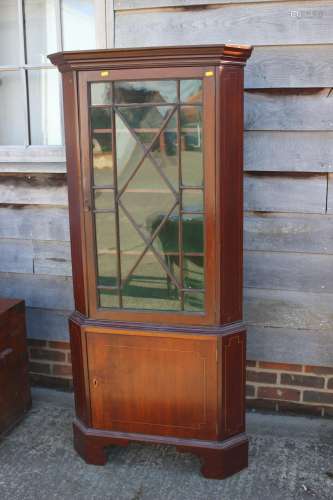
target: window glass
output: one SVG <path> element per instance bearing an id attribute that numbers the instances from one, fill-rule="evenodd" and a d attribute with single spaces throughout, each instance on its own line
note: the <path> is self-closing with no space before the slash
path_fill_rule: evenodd
<path id="1" fill-rule="evenodd" d="M 25 141 L 25 129 L 24 125 L 25 119 L 23 91 L 23 83 L 20 71 L 8 71 L 4 72 L 0 72 L 0 107 L 1 111 L 0 126 L 0 145 L 22 145 Z"/>
<path id="2" fill-rule="evenodd" d="M 47 69 L 43 70 L 28 70 L 29 94 L 30 122 L 31 134 L 31 143 L 37 145 L 57 145 L 61 144 L 60 96 L 59 81 L 59 75 L 57 69 Z"/>
<path id="3" fill-rule="evenodd" d="M 19 53 L 19 28 L 18 17 L 17 0 L 6 0 L 4 1 L 0 1 L 0 65 L 18 65 L 20 60 Z"/>
<path id="4" fill-rule="evenodd" d="M 62 11 L 63 33 L 63 40 L 64 50 L 75 50 L 92 49 L 96 48 L 96 15 L 95 0 L 62 0 L 61 5 Z"/>
<path id="5" fill-rule="evenodd" d="M 201 79 L 188 82 L 166 80 L 149 81 L 128 81 L 114 82 L 112 95 L 110 82 L 105 82 L 97 93 L 97 84 L 91 84 L 90 105 L 92 138 L 91 149 L 95 180 L 97 156 L 105 154 L 101 139 L 99 143 L 100 149 L 96 149 L 97 133 L 108 138 L 110 171 L 114 161 L 114 185 L 115 217 L 113 252 L 106 243 L 101 249 L 102 233 L 96 225 L 98 291 L 101 307 L 113 308 L 200 312 L 204 310 L 204 201 L 203 176 L 201 105 L 182 104 L 176 99 L 182 89 L 182 97 L 186 102 L 201 99 Z M 101 293 L 101 268 L 108 269 L 107 275 L 115 277 L 107 282 L 113 288 Z M 95 205 L 107 210 L 112 206 L 107 193 Z M 99 187 L 105 186 L 109 180 L 100 178 Z M 110 128 L 111 116 L 115 116 L 114 130 Z M 119 280 L 115 282 L 116 262 L 118 266 Z M 103 226 L 105 231 L 111 231 L 111 224 Z M 116 140 L 110 143 L 113 132 Z M 114 156 L 110 154 L 114 146 Z"/>
<path id="6" fill-rule="evenodd" d="M 55 0 L 24 0 L 25 26 L 27 64 L 44 64 L 49 62 L 46 55 L 57 51 L 57 33 L 55 9 Z"/>

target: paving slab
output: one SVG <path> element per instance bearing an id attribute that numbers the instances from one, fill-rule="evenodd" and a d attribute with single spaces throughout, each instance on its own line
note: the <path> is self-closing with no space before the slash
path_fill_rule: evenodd
<path id="1" fill-rule="evenodd" d="M 107 465 L 100 467 L 85 464 L 73 449 L 71 423 L 73 415 L 73 395 L 45 389 L 33 389 L 33 409 L 22 423 L 0 442 L 0 500 L 47 500 L 51 499 L 72 500 L 278 500 L 333 500 L 333 420 L 326 419 L 254 413 L 247 414 L 247 428 L 250 439 L 250 463 L 248 469 L 224 481 L 208 480 L 199 475 L 199 459 L 189 454 L 177 453 L 173 447 L 133 444 L 126 448 L 112 447 Z"/>

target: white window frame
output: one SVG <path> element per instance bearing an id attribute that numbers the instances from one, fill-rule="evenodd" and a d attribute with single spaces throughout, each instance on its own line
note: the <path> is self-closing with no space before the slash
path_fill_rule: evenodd
<path id="1" fill-rule="evenodd" d="M 16 0 L 19 34 L 19 65 L 14 65 L 0 66 L 0 72 L 19 71 L 20 73 L 24 103 L 24 115 L 25 119 L 24 128 L 24 145 L 0 145 L 0 172 L 7 172 L 21 171 L 66 172 L 65 161 L 64 132 L 63 121 L 62 90 L 61 81 L 59 87 L 59 94 L 61 119 L 62 139 L 62 145 L 55 146 L 47 145 L 31 145 L 28 85 L 28 70 L 40 70 L 44 69 L 49 70 L 55 67 L 51 63 L 47 64 L 35 65 L 27 64 L 26 53 L 24 10 L 24 0 Z M 96 49 L 105 48 L 114 44 L 113 35 L 113 0 L 94 0 L 96 8 Z M 63 51 L 63 35 L 61 5 L 62 0 L 55 0 L 57 44 L 56 51 L 60 52 Z M 47 165 L 42 166 L 43 163 Z"/>

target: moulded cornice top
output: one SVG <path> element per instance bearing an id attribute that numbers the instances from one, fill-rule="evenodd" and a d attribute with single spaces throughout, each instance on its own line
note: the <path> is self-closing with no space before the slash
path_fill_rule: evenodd
<path id="1" fill-rule="evenodd" d="M 63 72 L 71 70 L 88 70 L 104 68 L 122 68 L 155 67 L 182 66 L 202 66 L 219 65 L 228 63 L 245 65 L 246 60 L 251 56 L 252 48 L 250 45 L 244 45 L 223 44 L 223 45 L 176 46 L 133 48 L 125 48 L 94 50 L 60 52 L 48 55 L 51 62 L 55 65 Z"/>

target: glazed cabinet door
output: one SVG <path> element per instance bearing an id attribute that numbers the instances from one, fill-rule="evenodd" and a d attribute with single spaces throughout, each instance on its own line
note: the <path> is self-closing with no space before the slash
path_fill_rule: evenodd
<path id="1" fill-rule="evenodd" d="M 85 201 L 85 218 L 87 241 L 89 299 L 91 317 L 185 323 L 213 323 L 214 307 L 215 281 L 208 278 L 214 274 L 215 250 L 215 225 L 214 101 L 214 72 L 200 68 L 176 69 L 168 70 L 140 70 L 85 72 L 80 75 L 81 142 Z"/>
<path id="2" fill-rule="evenodd" d="M 155 332 L 145 333 L 125 332 L 120 334 L 115 332 L 109 334 L 87 333 L 89 383 L 92 413 L 92 426 L 98 429 L 193 438 L 212 439 L 216 438 L 217 406 L 217 339 L 213 336 L 195 336 L 185 335 L 169 336 Z"/>

